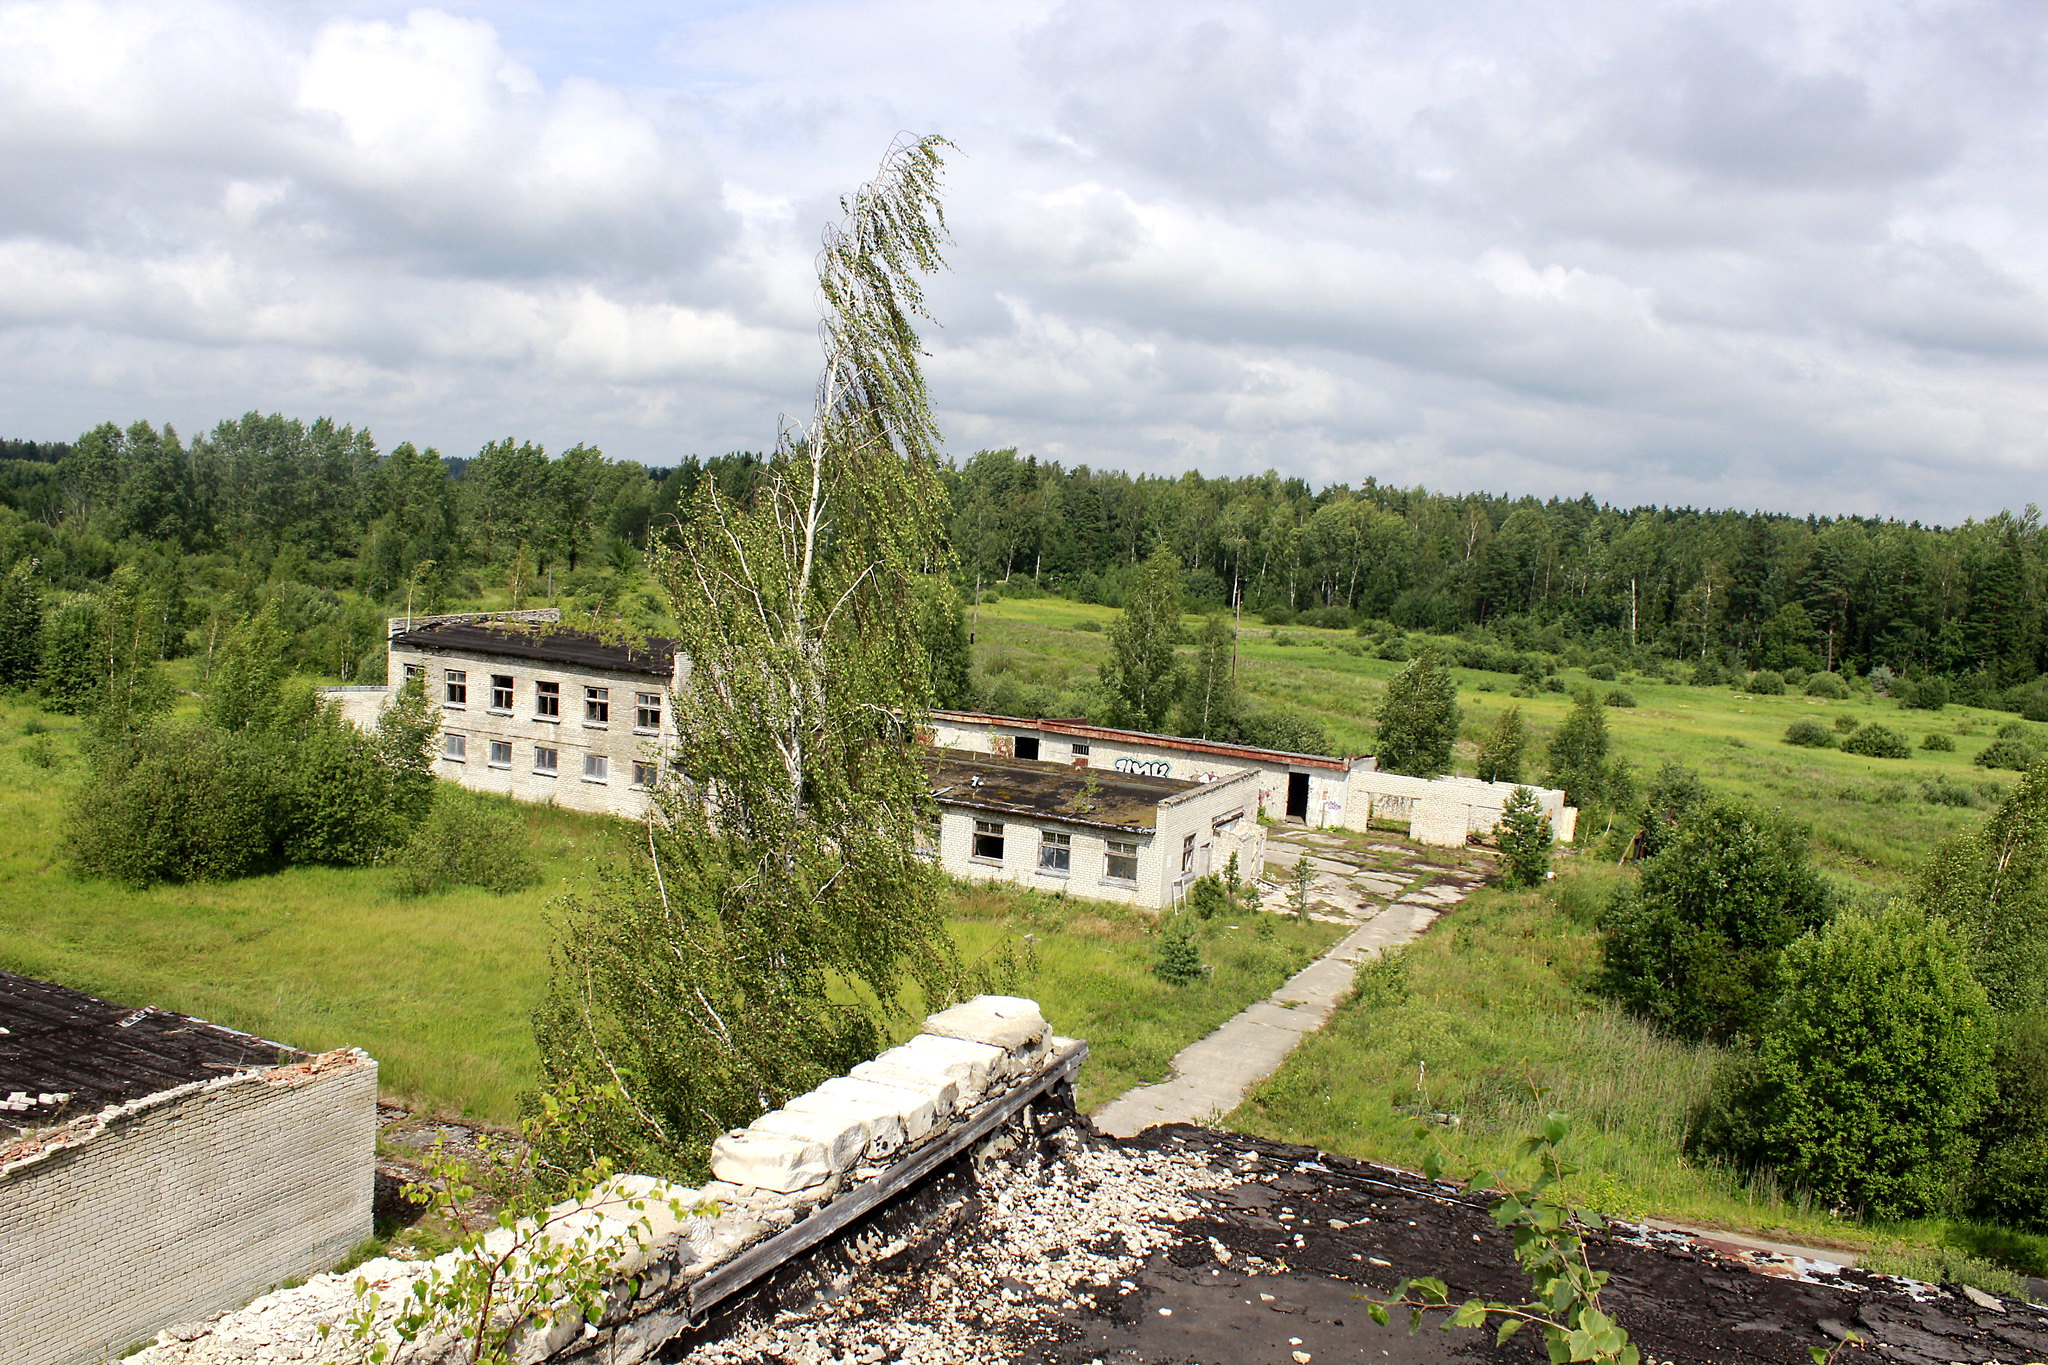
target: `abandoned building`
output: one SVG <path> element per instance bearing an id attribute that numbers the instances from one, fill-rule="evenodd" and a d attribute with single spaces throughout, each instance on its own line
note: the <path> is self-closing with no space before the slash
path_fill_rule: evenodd
<path id="1" fill-rule="evenodd" d="M 352 722 L 369 729 L 402 683 L 417 676 L 442 717 L 435 770 L 438 776 L 479 791 L 580 810 L 639 818 L 675 746 L 670 694 L 684 668 L 670 641 L 618 642 L 558 627 L 559 613 L 551 609 L 518 613 L 484 613 L 392 619 L 387 680 L 382 686 L 327 688 L 324 695 Z"/>
<path id="2" fill-rule="evenodd" d="M 1081 770 L 1056 762 L 939 748 L 926 759 L 939 812 L 936 845 L 940 865 L 953 876 L 978 880 L 1001 880 L 1043 890 L 1158 909 L 1177 904 L 1190 884 L 1207 874 L 1224 872 L 1232 859 L 1247 880 L 1264 869 L 1264 830 L 1257 817 L 1258 788 L 1254 773 L 1240 772 L 1205 782 L 1098 769 Z"/>
<path id="3" fill-rule="evenodd" d="M 1366 831 L 1375 820 L 1408 826 L 1410 837 L 1427 844 L 1454 846 L 1491 833 L 1515 784 L 1449 776 L 1426 779 L 1379 771 L 1372 756 L 1336 758 L 1110 728 L 1071 719 L 1031 719 L 945 709 L 932 715 L 933 742 L 942 747 L 1126 773 L 1207 782 L 1226 775 L 1256 773 L 1258 813 L 1265 818 L 1295 820 L 1311 826 Z M 1565 804 L 1562 791 L 1531 786 L 1559 841 L 1572 841 L 1578 810 Z"/>
<path id="4" fill-rule="evenodd" d="M 0 1359 L 11 1365 L 78 1365 L 110 1359 L 163 1329 L 234 1307 L 268 1286 L 329 1268 L 370 1235 L 377 1086 L 376 1063 L 352 1049 L 318 1056 L 169 1011 L 115 1004 L 57 984 L 0 971 Z"/>

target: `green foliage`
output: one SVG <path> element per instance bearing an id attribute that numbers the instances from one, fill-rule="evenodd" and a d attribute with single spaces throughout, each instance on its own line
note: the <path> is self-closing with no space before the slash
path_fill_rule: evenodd
<path id="1" fill-rule="evenodd" d="M 1644 863 L 1638 884 L 1618 890 L 1602 921 L 1602 965 L 1597 988 L 1662 1028 L 1682 1038 L 1722 1040 L 1754 1028 L 1769 1007 L 1778 957 L 1786 945 L 1827 918 L 1831 897 L 1809 864 L 1802 834 L 1737 802 L 1721 799 L 1693 812 L 1659 853 Z"/>
<path id="2" fill-rule="evenodd" d="M 503 896 L 538 884 L 541 872 L 530 848 L 521 816 L 508 804 L 451 786 L 439 793 L 431 811 L 393 857 L 395 890 L 404 897 L 431 894 L 457 886 L 474 886 Z"/>
<path id="3" fill-rule="evenodd" d="M 422 819 L 434 801 L 436 786 L 433 765 L 441 712 L 425 696 L 422 677 L 408 679 L 379 716 L 373 739 L 375 751 L 388 772 L 388 814 L 400 829 Z"/>
<path id="4" fill-rule="evenodd" d="M 1586 672 L 1589 678 L 1596 681 L 1610 682 L 1615 680 L 1618 672 L 1613 664 L 1604 662 L 1599 662 L 1588 666 Z"/>
<path id="5" fill-rule="evenodd" d="M 1929 913 L 1959 927 L 1971 941 L 1973 968 L 1996 1008 L 2013 1013 L 2048 1007 L 2048 765 L 2029 770 L 1979 831 L 1945 840 L 1925 864 L 1916 896 Z"/>
<path id="6" fill-rule="evenodd" d="M 1632 851 L 1637 858 L 1650 857 L 1662 852 L 1692 812 L 1708 803 L 1711 794 L 1697 772 L 1675 761 L 1666 760 L 1654 775 L 1643 794 Z"/>
<path id="7" fill-rule="evenodd" d="M 1509 706 L 1501 715 L 1479 751 L 1476 774 L 1481 781 L 1519 783 L 1522 779 L 1526 739 L 1520 706 Z"/>
<path id="8" fill-rule="evenodd" d="M 1942 732 L 1928 732 L 1922 739 L 1920 747 L 1930 752 L 1953 752 L 1956 746 L 1952 737 Z"/>
<path id="9" fill-rule="evenodd" d="M 1757 696 L 1771 696 L 1782 695 L 1786 690 L 1784 677 L 1781 673 L 1770 670 L 1762 670 L 1751 675 L 1748 681 L 1748 691 Z"/>
<path id="10" fill-rule="evenodd" d="M 1553 835 L 1548 818 L 1543 814 L 1532 790 L 1519 784 L 1509 796 L 1496 829 L 1502 884 L 1510 889 L 1536 886 L 1549 876 Z"/>
<path id="11" fill-rule="evenodd" d="M 248 875 L 273 865 L 275 852 L 276 800 L 272 751 L 257 736 L 225 733 L 206 725 L 184 725 L 151 731 L 125 741 L 105 740 L 95 749 L 93 770 L 81 786 L 69 812 L 65 846 L 80 872 L 143 888 L 160 882 L 217 881 Z"/>
<path id="12" fill-rule="evenodd" d="M 1390 1300 L 1370 1303 L 1369 1314 L 1380 1325 L 1388 1324 L 1390 1307 L 1409 1309 L 1411 1332 L 1419 1330 L 1430 1310 L 1450 1309 L 1438 1325 L 1441 1329 L 1494 1327 L 1496 1347 L 1530 1326 L 1542 1330 L 1549 1357 L 1553 1362 L 1594 1362 L 1598 1365 L 1638 1365 L 1640 1353 L 1625 1331 L 1602 1306 L 1600 1297 L 1610 1273 L 1592 1270 L 1586 1254 L 1583 1232 L 1604 1230 L 1606 1221 L 1597 1213 L 1564 1203 L 1559 1187 L 1581 1169 L 1560 1154 L 1571 1127 L 1567 1114 L 1546 1114 L 1538 1131 L 1523 1141 L 1522 1155 L 1536 1160 L 1537 1174 L 1524 1185 L 1503 1171 L 1485 1175 L 1475 1168 L 1465 1175 L 1468 1182 L 1505 1191 L 1490 1211 L 1495 1222 L 1510 1234 L 1518 1262 L 1531 1282 L 1531 1298 L 1519 1304 L 1470 1298 L 1454 1305 L 1447 1284 L 1431 1276 L 1406 1279 L 1396 1286 Z M 1440 1179 L 1447 1162 L 1434 1151 L 1424 1163 L 1425 1175 Z"/>
<path id="13" fill-rule="evenodd" d="M 393 1359 L 394 1348 L 421 1341 L 454 1344 L 454 1359 L 469 1365 L 511 1365 L 524 1334 L 563 1322 L 596 1323 L 610 1304 L 622 1266 L 651 1242 L 658 1210 L 679 1221 L 696 1211 L 673 1199 L 663 1204 L 640 1193 L 631 1179 L 614 1179 L 612 1165 L 601 1157 L 564 1174 L 543 1169 L 536 1154 L 571 1149 L 591 1117 L 619 1101 L 617 1090 L 542 1095 L 515 1142 L 478 1133 L 480 1161 L 454 1158 L 438 1141 L 425 1155 L 426 1178 L 405 1186 L 403 1192 L 458 1231 L 451 1263 L 436 1260 L 406 1298 L 387 1304 L 362 1276 L 354 1282 L 355 1307 L 343 1323 L 343 1338 L 371 1365 Z"/>
<path id="14" fill-rule="evenodd" d="M 1974 1214 L 2013 1228 L 2048 1234 L 2048 1008 L 2037 1007 L 2002 1017 L 1994 1057 L 1996 1103 L 1988 1107 L 1979 1135 L 1984 1147 L 1970 1194 Z"/>
<path id="15" fill-rule="evenodd" d="M 209 721 L 225 731 L 270 728 L 284 702 L 283 685 L 289 671 L 286 661 L 286 640 L 275 601 L 265 604 L 262 610 L 228 631 L 209 682 L 211 690 L 201 710 Z"/>
<path id="16" fill-rule="evenodd" d="M 938 267 L 943 222 L 936 191 L 941 139 L 927 138 L 893 151 L 879 178 L 846 200 L 847 221 L 829 231 L 819 263 L 827 363 L 810 424 L 786 434 L 743 505 L 701 481 L 682 532 L 653 556 L 692 674 L 672 706 L 688 780 L 660 788 L 641 852 L 603 868 L 595 888 L 561 902 L 549 991 L 533 1020 L 547 1086 L 618 1084 L 617 1099 L 592 1111 L 576 1142 L 640 1171 L 700 1175 L 713 1137 L 874 1054 L 907 997 L 936 1006 L 958 994 L 963 978 L 943 921 L 939 873 L 915 852 L 931 808 L 922 757 L 912 742 L 928 706 L 929 672 L 914 605 L 920 574 L 942 558 L 943 490 L 913 321 L 923 315 L 922 273 Z"/>
<path id="17" fill-rule="evenodd" d="M 1111 723 L 1149 731 L 1162 728 L 1185 683 L 1174 652 L 1181 633 L 1182 571 L 1179 559 L 1169 547 L 1161 543 L 1142 567 L 1137 584 L 1126 600 L 1123 611 L 1107 630 L 1110 652 L 1099 673 L 1109 699 Z"/>
<path id="18" fill-rule="evenodd" d="M 1459 725 L 1456 684 L 1440 651 L 1426 650 L 1390 679 L 1377 714 L 1377 759 L 1379 770 L 1429 778 L 1449 770 Z"/>
<path id="19" fill-rule="evenodd" d="M 1947 1204 L 1974 1148 L 1970 1130 L 1992 1094 L 1993 1028 L 1985 993 L 1970 972 L 1968 945 L 1958 931 L 1900 901 L 1879 910 L 1847 907 L 1826 925 L 1785 950 L 1778 996 L 1748 1050 L 1732 1059 L 1697 1139 L 1701 1151 L 1741 1165 L 1770 1167 L 1785 1182 L 1811 1192 L 1816 1199 L 1886 1219 L 1920 1216 Z"/>
<path id="20" fill-rule="evenodd" d="M 1790 724 L 1785 731 L 1785 743 L 1797 746 L 1819 748 L 1831 747 L 1834 742 L 1833 733 L 1817 719 L 1810 717 L 1801 717 Z"/>
<path id="21" fill-rule="evenodd" d="M 1846 700 L 1850 694 L 1848 686 L 1838 673 L 1820 672 L 1814 674 L 1806 680 L 1802 690 L 1807 696 L 1829 700 Z"/>
<path id="22" fill-rule="evenodd" d="M 972 705 L 971 652 L 965 607 L 957 590 L 944 577 L 926 576 L 919 583 L 920 632 L 929 666 L 931 694 L 930 704 L 941 709 L 960 709 Z"/>
<path id="23" fill-rule="evenodd" d="M 1607 764 L 1609 739 L 1600 698 L 1589 689 L 1575 695 L 1573 707 L 1552 737 L 1548 749 L 1547 785 L 1564 790 L 1568 804 L 1584 807 L 1604 797 L 1610 775 Z"/>
<path id="24" fill-rule="evenodd" d="M 1182 695 L 1178 733 L 1203 738 L 1218 738 L 1236 731 L 1243 703 L 1234 679 L 1236 635 L 1227 618 L 1219 613 L 1207 616 L 1197 641 L 1195 660 Z"/>
<path id="25" fill-rule="evenodd" d="M 1202 980 L 1209 970 L 1202 960 L 1190 916 L 1185 913 L 1175 913 L 1168 916 L 1157 937 L 1152 972 L 1160 979 L 1176 986 L 1187 986 Z"/>
<path id="26" fill-rule="evenodd" d="M 35 686 L 40 670 L 39 649 L 43 616 L 42 593 L 35 576 L 36 562 L 24 556 L 0 577 L 0 691 L 25 691 Z"/>
<path id="27" fill-rule="evenodd" d="M 99 640 L 102 634 L 100 603 L 92 596 L 82 596 L 63 601 L 45 619 L 39 647 L 38 684 L 45 703 L 52 710 L 69 716 L 89 713 L 99 693 Z"/>
<path id="28" fill-rule="evenodd" d="M 1188 911 L 1201 920 L 1215 919 L 1234 910 L 1233 893 L 1227 889 L 1223 878 L 1213 874 L 1198 879 L 1189 886 L 1185 902 Z M 1231 871 L 1234 879 L 1234 867 Z"/>
<path id="29" fill-rule="evenodd" d="M 1922 799 L 1937 805 L 1962 808 L 1970 808 L 1978 805 L 1978 794 L 1968 786 L 1941 773 L 1922 779 L 1920 786 Z"/>
<path id="30" fill-rule="evenodd" d="M 1892 688 L 1892 694 L 1903 708 L 1940 711 L 1950 702 L 1951 690 L 1947 679 L 1939 676 L 1900 679 Z"/>
<path id="31" fill-rule="evenodd" d="M 2042 750 L 2026 739 L 2000 737 L 1973 757 L 1972 761 L 1976 766 L 2024 772 L 2034 767 L 2042 760 Z"/>
<path id="32" fill-rule="evenodd" d="M 1856 717 L 1848 715 L 1837 715 L 1833 722 L 1833 728 L 1836 732 L 1844 734 L 1850 733 L 1858 729 L 1861 723 Z"/>
<path id="33" fill-rule="evenodd" d="M 1624 709 L 1632 709 L 1637 707 L 1638 703 L 1633 693 L 1621 688 L 1615 688 L 1608 691 L 1602 699 L 1605 706 Z"/>
<path id="34" fill-rule="evenodd" d="M 1304 851 L 1291 867 L 1287 885 L 1287 898 L 1290 909 L 1297 915 L 1307 917 L 1310 893 L 1313 883 L 1313 868 L 1308 854 Z"/>
<path id="35" fill-rule="evenodd" d="M 303 692 L 297 699 L 282 703 L 292 720 L 288 731 L 267 740 L 252 735 L 251 742 L 263 745 L 277 760 L 281 853 L 288 864 L 371 865 L 404 838 L 407 821 L 398 813 L 393 772 L 373 739 Z"/>
<path id="36" fill-rule="evenodd" d="M 1844 752 L 1871 757 L 1894 759 L 1906 759 L 1911 757 L 1911 748 L 1903 736 L 1885 725 L 1873 723 L 1859 728 L 1842 739 L 1841 747 Z"/>

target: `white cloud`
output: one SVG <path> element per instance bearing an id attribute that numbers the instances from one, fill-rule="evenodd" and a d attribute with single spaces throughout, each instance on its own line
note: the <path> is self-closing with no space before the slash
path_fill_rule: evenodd
<path id="1" fill-rule="evenodd" d="M 292 8 L 250 0 L 0 2 L 0 394 L 16 436 L 62 437 L 104 418 L 168 417 L 188 428 L 253 407 L 335 416 L 459 451 L 511 430 L 559 447 L 585 439 L 651 463 L 771 441 L 778 411 L 805 404 L 816 359 L 812 265 L 819 227 L 899 131 L 943 131 L 961 146 L 948 171 L 955 272 L 934 286 L 933 389 L 956 450 L 993 442 L 1095 466 L 1285 472 L 1314 478 L 1955 518 L 2010 503 L 2047 462 L 2048 268 L 2033 209 L 2045 186 L 2043 35 L 2024 4 L 1921 0 L 1874 8 L 1844 0 L 1445 0 L 1441 5 L 1102 1 L 965 6 L 926 0 L 760 3 L 683 16 L 638 0 L 552 8 L 346 0 Z"/>

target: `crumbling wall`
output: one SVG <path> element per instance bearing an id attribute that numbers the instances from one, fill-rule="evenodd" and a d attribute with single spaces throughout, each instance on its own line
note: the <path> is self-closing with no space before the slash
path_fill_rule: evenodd
<path id="1" fill-rule="evenodd" d="M 912 1040 L 719 1139 L 712 1152 L 713 1182 L 695 1190 L 640 1176 L 617 1176 L 583 1206 L 559 1205 L 550 1216 L 563 1226 L 620 1228 L 638 1215 L 650 1222 L 644 1242 L 622 1237 L 611 1259 L 611 1294 L 600 1322 L 587 1325 L 570 1313 L 557 1323 L 529 1322 L 513 1341 L 514 1365 L 638 1365 L 732 1297 L 908 1189 L 952 1158 L 995 1135 L 1040 1096 L 1067 1085 L 1086 1052 L 1085 1044 L 1052 1036 L 1034 1001 L 986 995 L 932 1016 Z M 359 1304 L 352 1286 L 359 1276 L 382 1298 L 381 1324 L 435 1267 L 452 1270 L 460 1251 L 428 1263 L 375 1259 L 344 1275 L 322 1275 L 188 1332 L 167 1333 L 132 1359 L 133 1365 L 236 1365 L 257 1358 L 339 1363 L 359 1358 L 340 1327 Z M 391 1365 L 448 1365 L 466 1357 L 463 1344 L 444 1338 L 402 1344 L 387 1333 Z"/>
<path id="2" fill-rule="evenodd" d="M 352 1049 L 300 1063 L 185 1085 L 31 1134 L 0 1150 L 0 1360 L 10 1365 L 75 1365 L 107 1359 L 165 1327 L 221 1311 L 280 1281 L 312 1274 L 332 1264 L 371 1234 L 377 1065 Z"/>

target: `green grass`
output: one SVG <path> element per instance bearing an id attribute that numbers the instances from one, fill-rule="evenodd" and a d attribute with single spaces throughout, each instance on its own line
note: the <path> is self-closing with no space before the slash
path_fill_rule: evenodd
<path id="1" fill-rule="evenodd" d="M 541 886 L 505 897 L 467 890 L 406 900 L 390 894 L 388 873 L 377 869 L 300 868 L 232 883 L 132 889 L 72 876 L 59 850 L 63 806 L 80 773 L 76 722 L 0 698 L 0 967 L 59 981 L 123 1003 L 155 1004 L 308 1049 L 360 1046 L 377 1058 L 385 1095 L 428 1111 L 509 1123 L 537 1065 L 527 1018 L 547 974 L 547 905 L 579 881 L 629 827 L 617 821 L 539 806 L 517 805 L 544 870 Z M 953 930 L 970 959 L 1031 932 L 1039 970 L 1013 987 L 1041 998 L 1056 1030 L 1089 1039 L 1096 1051 L 1082 1088 L 1091 1103 L 1141 1081 L 1162 1079 L 1173 1053 L 1272 988 L 1335 939 L 1329 925 L 1278 925 L 1270 939 L 1210 926 L 1204 951 L 1217 969 L 1211 981 L 1178 991 L 1150 977 L 1149 914 L 1005 888 L 961 888 Z"/>
<path id="2" fill-rule="evenodd" d="M 1984 805 L 1993 804 L 2015 775 L 1976 768 L 1971 762 L 2011 714 L 1952 706 L 1940 712 L 1910 711 L 1866 693 L 1839 703 L 1791 694 L 1771 697 L 1669 684 L 1644 676 L 1597 684 L 1576 670 L 1560 674 L 1566 686 L 1625 687 L 1640 705 L 1604 710 L 1614 748 L 1646 778 L 1668 759 L 1693 767 L 1714 789 L 1784 810 L 1811 828 L 1818 863 L 1837 876 L 1873 889 L 1898 889 L 1939 839 L 1981 824 L 1984 810 L 1934 805 L 1918 795 L 1919 780 L 1939 774 L 1972 787 Z M 1375 748 L 1370 720 L 1389 676 L 1403 665 L 1366 656 L 1355 634 L 1302 627 L 1247 626 L 1240 637 L 1241 685 L 1255 701 L 1307 714 L 1327 728 L 1337 753 L 1368 754 Z M 1104 634 L 1075 629 L 1082 620 L 1110 621 L 1114 610 L 1050 598 L 985 603 L 978 632 L 976 668 L 985 677 L 1010 676 L 1035 687 L 1072 690 L 1091 684 L 1108 648 Z M 1567 693 L 1512 697 L 1512 675 L 1453 668 L 1461 693 L 1460 771 L 1471 774 L 1478 746 L 1506 706 L 1520 706 L 1529 728 L 1530 777 L 1541 777 L 1543 747 L 1571 704 Z M 1805 715 L 1831 727 L 1836 716 L 1881 722 L 1902 733 L 1915 750 L 1909 760 L 1886 760 L 1784 745 L 1785 727 Z M 1939 754 L 1918 748 L 1922 737 L 1935 730 L 1955 737 L 1956 751 Z"/>

